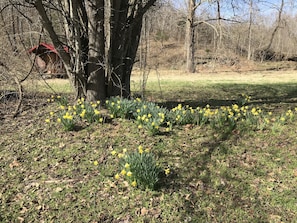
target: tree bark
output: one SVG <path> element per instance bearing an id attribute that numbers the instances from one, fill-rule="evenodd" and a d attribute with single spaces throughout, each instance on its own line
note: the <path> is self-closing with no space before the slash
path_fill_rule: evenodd
<path id="1" fill-rule="evenodd" d="M 87 12 L 89 20 L 88 24 L 89 38 L 89 59 L 88 63 L 87 96 L 87 100 L 92 101 L 99 100 L 104 102 L 106 98 L 106 91 L 105 76 L 104 65 L 105 47 L 104 24 L 104 0 L 98 1 L 88 1 L 86 5 Z"/>
<path id="2" fill-rule="evenodd" d="M 250 60 L 252 59 L 252 33 L 253 17 L 253 0 L 250 0 L 249 9 L 249 20 L 248 37 L 248 52 L 247 59 Z"/>
<path id="3" fill-rule="evenodd" d="M 142 18 L 143 14 L 136 14 L 136 8 L 129 8 L 129 1 L 120 1 L 114 0 L 112 5 L 113 11 L 110 18 L 111 27 L 110 46 L 109 52 L 110 60 L 109 66 L 108 83 L 108 96 L 114 96 L 118 95 L 124 97 L 129 97 L 131 92 L 130 87 L 130 78 L 139 43 L 142 25 Z M 141 11 L 138 13 L 142 13 Z"/>
<path id="4" fill-rule="evenodd" d="M 216 0 L 217 6 L 217 22 L 219 33 L 217 45 L 217 49 L 220 50 L 222 47 L 222 40 L 223 36 L 222 27 L 222 23 L 221 18 L 222 20 L 221 13 L 221 9 L 220 0 Z"/>
<path id="5" fill-rule="evenodd" d="M 77 76 L 79 76 L 73 73 L 71 65 L 72 63 L 70 55 L 72 55 L 65 52 L 63 44 L 60 40 L 58 35 L 57 34 L 54 29 L 53 23 L 52 22 L 48 16 L 44 6 L 42 0 L 37 0 L 34 2 L 34 6 L 40 15 L 43 26 L 48 33 L 62 60 L 67 74 L 69 78 L 71 83 L 74 87 L 77 86 Z M 80 92 L 76 91 L 77 95 L 78 98 L 78 92 L 80 95 Z"/>
<path id="6" fill-rule="evenodd" d="M 130 78 L 139 43 L 142 25 L 142 18 L 145 13 L 157 0 L 136 1 L 128 0 L 87 0 L 83 1 L 69 0 L 62 0 L 50 3 L 48 9 L 46 1 L 39 0 L 31 1 L 27 0 L 28 3 L 33 4 L 39 13 L 44 26 L 65 65 L 66 71 L 76 89 L 77 97 L 86 96 L 88 101 L 93 101 L 97 100 L 104 101 L 107 97 L 116 96 L 129 97 L 131 93 L 130 84 Z M 58 11 L 64 19 L 65 35 L 64 39 L 60 37 L 55 30 L 52 22 L 47 14 L 48 10 L 53 10 L 54 7 Z M 68 54 L 64 49 L 65 44 L 69 49 Z"/>
<path id="7" fill-rule="evenodd" d="M 194 55 L 195 57 L 195 26 L 194 22 L 196 6 L 196 1 L 194 0 L 188 0 L 188 15 L 186 23 L 186 70 L 191 73 L 195 73 L 196 69 Z"/>

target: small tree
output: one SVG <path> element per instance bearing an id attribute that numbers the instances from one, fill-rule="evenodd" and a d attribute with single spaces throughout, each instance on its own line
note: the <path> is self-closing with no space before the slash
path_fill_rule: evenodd
<path id="1" fill-rule="evenodd" d="M 85 0 L 81 1 L 73 0 L 59 0 L 55 1 L 45 0 L 25 0 L 26 3 L 35 7 L 39 14 L 44 27 L 53 43 L 59 53 L 71 82 L 75 88 L 77 97 L 85 96 L 89 101 L 99 100 L 103 101 L 108 97 L 117 95 L 125 97 L 130 97 L 130 78 L 134 61 L 139 43 L 142 25 L 142 18 L 147 11 L 157 0 Z M 63 34 L 59 32 L 54 23 L 58 21 L 64 24 Z M 64 51 L 66 45 L 69 49 L 69 53 Z"/>

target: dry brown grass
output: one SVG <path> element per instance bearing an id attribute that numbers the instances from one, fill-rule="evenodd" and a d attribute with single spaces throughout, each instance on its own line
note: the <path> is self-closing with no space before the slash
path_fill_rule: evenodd
<path id="1" fill-rule="evenodd" d="M 184 81 L 182 82 L 188 81 L 192 82 L 194 81 L 216 83 L 224 82 L 249 83 L 282 83 L 293 82 L 297 81 L 297 71 L 293 70 L 287 71 L 260 71 L 238 72 L 202 72 L 191 74 L 181 70 L 159 70 L 155 71 L 151 71 L 149 75 L 148 80 L 154 82 L 159 80 L 162 81 Z M 137 81 L 141 78 L 141 72 L 135 71 L 132 76 L 132 81 Z"/>

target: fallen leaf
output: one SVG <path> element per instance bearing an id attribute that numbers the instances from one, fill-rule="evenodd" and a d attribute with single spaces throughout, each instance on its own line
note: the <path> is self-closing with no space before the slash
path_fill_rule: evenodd
<path id="1" fill-rule="evenodd" d="M 161 209 L 155 208 L 154 208 L 150 211 L 154 218 L 159 218 L 161 213 Z"/>
<path id="2" fill-rule="evenodd" d="M 141 215 L 143 216 L 148 214 L 148 209 L 144 207 L 141 209 Z"/>
<path id="3" fill-rule="evenodd" d="M 58 187 L 55 189 L 55 192 L 61 192 L 63 189 L 64 188 Z"/>
<path id="4" fill-rule="evenodd" d="M 9 164 L 9 166 L 12 170 L 15 166 L 16 167 L 20 166 L 20 163 L 16 160 L 13 161 L 13 162 Z"/>
<path id="5" fill-rule="evenodd" d="M 16 218 L 18 219 L 20 223 L 24 222 L 24 218 L 20 217 Z"/>

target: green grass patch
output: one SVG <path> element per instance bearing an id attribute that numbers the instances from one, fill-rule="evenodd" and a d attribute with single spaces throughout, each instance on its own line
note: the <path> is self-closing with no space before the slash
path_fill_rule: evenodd
<path id="1" fill-rule="evenodd" d="M 73 94 L 74 92 L 74 90 L 70 83 L 68 79 L 43 79 L 38 78 L 34 79 L 30 79 L 24 82 L 23 85 L 26 90 L 27 91 L 32 93 L 37 92 L 41 92 L 51 94 Z"/>
<path id="2" fill-rule="evenodd" d="M 297 218 L 297 202 L 296 198 L 297 184 L 297 152 L 295 103 L 296 96 L 295 92 L 296 83 L 251 84 L 241 83 L 194 84 L 172 85 L 168 82 L 162 92 L 163 99 L 153 88 L 149 89 L 158 105 L 143 101 L 124 103 L 118 99 L 110 100 L 108 121 L 99 121 L 101 116 L 95 110 L 101 111 L 97 104 L 90 107 L 81 101 L 72 105 L 69 112 L 68 104 L 62 109 L 55 103 L 50 103 L 16 119 L 1 121 L 0 156 L 0 222 L 200 222 L 294 222 Z M 141 187 L 131 185 L 136 178 L 128 178 L 137 175 L 136 170 L 156 170 L 155 186 Z M 74 106 L 81 106 L 76 108 L 77 128 L 64 130 L 62 124 L 57 121 L 58 116 L 67 118 L 74 113 Z M 196 115 L 201 111 L 210 116 L 202 124 L 197 121 L 197 116 L 192 116 L 191 107 Z M 240 122 L 229 117 L 230 112 L 244 116 L 246 121 Z M 147 158 L 153 165 L 143 166 L 141 153 L 153 155 Z M 146 118 L 151 126 L 159 125 L 159 131 L 151 133 L 149 128 L 145 128 Z M 126 171 L 118 180 L 114 177 L 124 169 Z M 248 106 L 245 116 L 241 106 Z M 229 129 L 232 119 L 236 125 Z M 245 99 L 246 95 L 252 95 L 251 99 Z M 70 114 L 59 113 L 67 110 Z M 45 97 L 41 104 L 47 102 Z M 130 155 L 125 159 L 125 153 Z M 50 124 L 45 122 L 50 119 Z"/>

